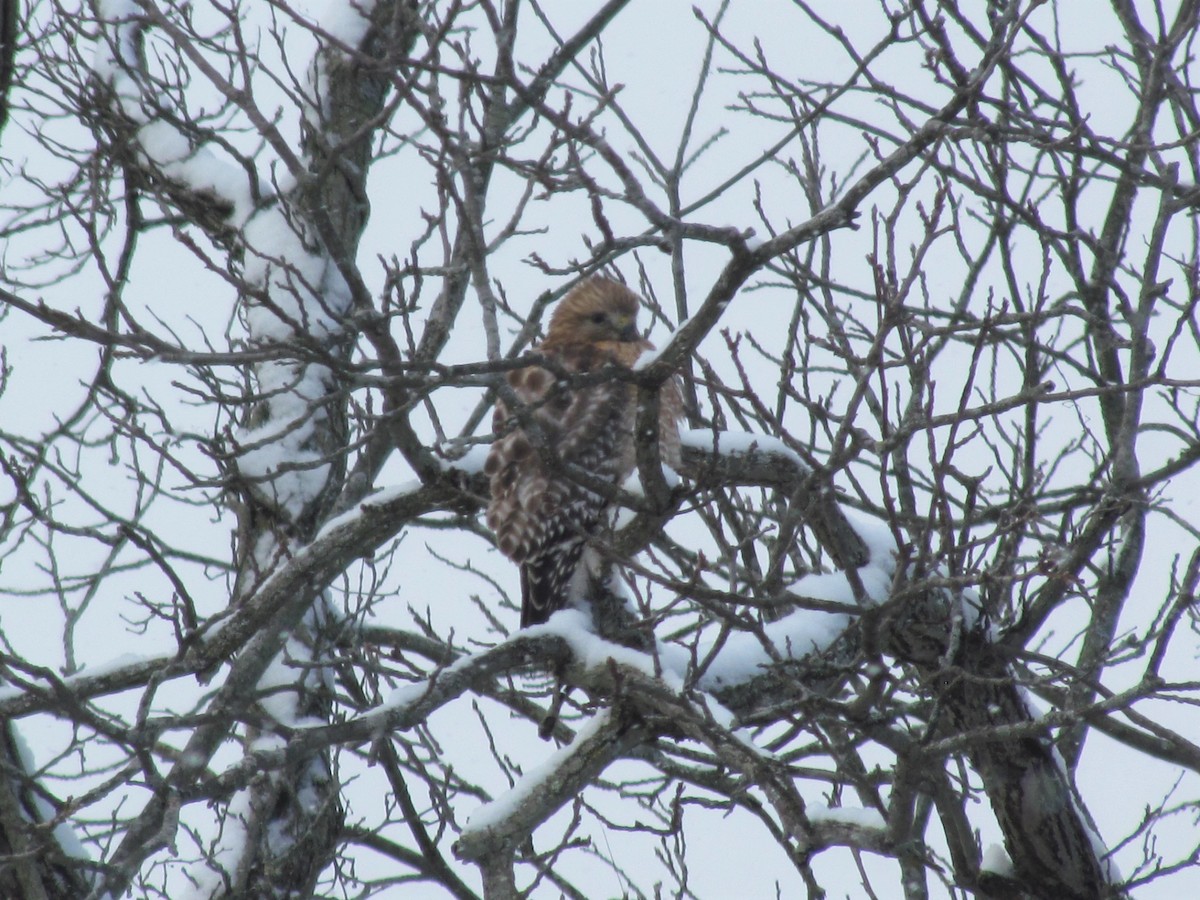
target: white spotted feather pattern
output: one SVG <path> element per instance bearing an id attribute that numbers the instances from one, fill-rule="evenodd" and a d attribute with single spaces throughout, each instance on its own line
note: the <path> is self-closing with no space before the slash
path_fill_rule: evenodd
<path id="1" fill-rule="evenodd" d="M 503 401 L 498 402 L 493 423 L 496 436 L 485 466 L 492 492 L 486 519 L 502 552 L 521 566 L 522 626 L 543 622 L 554 612 L 571 602 L 570 590 L 582 562 L 584 547 L 606 524 L 608 500 L 573 477 L 568 469 L 575 467 L 608 484 L 620 484 L 635 467 L 633 432 L 636 413 L 636 388 L 617 378 L 572 386 L 546 368 L 535 366 L 509 373 L 508 383 L 522 407 L 511 411 Z M 556 309 L 545 341 L 536 349 L 566 375 L 603 372 L 605 366 L 629 368 L 651 344 L 637 336 L 633 326 L 639 304 L 637 296 L 616 282 L 594 278 L 574 288 Z M 665 386 L 660 399 L 660 451 L 666 463 L 679 466 L 678 421 L 682 407 L 678 387 L 673 380 Z"/>

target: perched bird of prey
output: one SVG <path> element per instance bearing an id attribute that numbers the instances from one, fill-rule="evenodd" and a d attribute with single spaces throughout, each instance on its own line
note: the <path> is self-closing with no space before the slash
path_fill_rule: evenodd
<path id="1" fill-rule="evenodd" d="M 533 366 L 509 373 L 508 382 L 524 409 L 522 415 L 534 424 L 527 428 L 502 400 L 494 414 L 494 440 L 485 465 L 491 493 L 486 522 L 496 535 L 500 550 L 520 566 L 522 594 L 521 627 L 545 622 L 551 614 L 568 605 L 587 588 L 586 542 L 606 525 L 610 502 L 572 477 L 566 466 L 574 466 L 601 480 L 619 486 L 636 467 L 634 428 L 637 410 L 637 387 L 630 382 L 600 377 L 585 385 L 573 385 L 547 368 Z M 621 283 L 595 276 L 573 288 L 554 310 L 544 341 L 536 349 L 564 373 L 602 373 L 607 365 L 630 369 L 641 354 L 654 347 L 637 332 L 636 319 L 641 300 Z M 681 456 L 678 423 L 683 410 L 679 386 L 672 378 L 659 391 L 659 448 L 661 460 L 677 470 Z"/>

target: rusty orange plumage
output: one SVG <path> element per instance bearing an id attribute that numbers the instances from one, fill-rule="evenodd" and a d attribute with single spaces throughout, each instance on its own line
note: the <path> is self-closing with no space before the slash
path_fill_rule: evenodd
<path id="1" fill-rule="evenodd" d="M 588 539 L 599 533 L 607 518 L 609 502 L 564 471 L 569 464 L 609 483 L 621 484 L 636 467 L 634 432 L 638 396 L 634 384 L 614 378 L 572 387 L 549 369 L 534 365 L 508 374 L 508 384 L 537 427 L 526 429 L 503 401 L 498 402 L 493 420 L 496 436 L 484 467 L 492 490 L 486 519 L 502 552 L 521 567 L 522 627 L 543 622 L 573 600 L 579 574 L 585 570 L 584 552 Z M 623 284 L 595 276 L 573 288 L 554 310 L 544 341 L 535 349 L 568 375 L 595 372 L 610 364 L 629 369 L 652 345 L 638 334 L 635 321 L 642 301 Z M 679 422 L 683 414 L 679 385 L 671 378 L 659 392 L 659 450 L 662 461 L 676 469 L 680 464 Z M 542 454 L 533 441 L 540 440 L 549 454 Z"/>

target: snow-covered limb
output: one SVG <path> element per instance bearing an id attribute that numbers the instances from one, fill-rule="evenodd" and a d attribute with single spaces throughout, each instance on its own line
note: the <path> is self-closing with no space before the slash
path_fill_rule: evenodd
<path id="1" fill-rule="evenodd" d="M 96 863 L 81 844 L 71 822 L 60 821 L 52 826 L 59 813 L 44 793 L 33 787 L 32 774 L 38 772 L 39 764 L 14 723 L 0 720 L 0 835 L 5 855 L 3 896 L 16 896 L 12 891 L 32 886 L 38 896 L 47 896 L 42 890 L 43 883 L 53 885 L 59 892 L 54 897 L 78 896 L 87 892 Z M 22 896 L 32 896 L 27 890 Z"/>
<path id="2" fill-rule="evenodd" d="M 662 660 L 612 644 L 591 633 L 587 617 L 571 609 L 557 613 L 544 625 L 521 632 L 528 639 L 562 638 L 571 652 L 570 671 L 582 668 L 593 688 L 601 681 L 620 691 L 620 702 L 599 712 L 581 729 L 572 742 L 529 771 L 510 791 L 474 812 L 454 849 L 461 859 L 494 864 L 526 840 L 533 829 L 586 787 L 611 762 L 656 733 L 664 732 L 688 737 L 708 744 L 721 759 L 735 762 L 735 768 L 758 777 L 763 769 L 778 769 L 772 757 L 732 730 L 734 718 L 713 698 L 685 692 L 680 674 L 660 668 Z M 775 793 L 786 796 L 791 808 L 802 812 L 804 804 L 784 776 L 775 787 Z"/>
<path id="3" fill-rule="evenodd" d="M 873 808 L 839 806 L 833 807 L 810 804 L 806 810 L 814 844 L 824 847 L 835 846 L 845 846 L 882 853 L 893 852 L 885 816 Z"/>
<path id="4" fill-rule="evenodd" d="M 857 570 L 868 562 L 872 553 L 838 503 L 831 485 L 813 477 L 812 469 L 790 448 L 780 440 L 764 435 L 724 431 L 692 430 L 681 433 L 684 462 L 684 474 L 700 486 L 758 485 L 775 487 L 785 491 L 804 511 L 804 520 L 835 564 L 854 584 Z"/>
<path id="5" fill-rule="evenodd" d="M 323 561 L 310 542 L 336 495 L 346 441 L 344 425 L 346 393 L 336 374 L 353 345 L 343 330 L 361 278 L 353 267 L 366 213 L 362 200 L 372 136 L 390 84 L 387 76 L 344 65 L 325 74 L 316 106 L 329 115 L 311 116 L 295 148 L 259 109 L 252 85 L 230 82 L 247 75 L 248 67 L 227 76 L 201 46 L 206 42 L 177 10 L 139 0 L 113 9 L 118 31 L 98 67 L 108 75 L 117 112 L 141 129 L 141 152 L 151 179 L 171 202 L 188 211 L 226 185 L 248 185 L 244 196 L 222 197 L 221 224 L 232 222 L 233 237 L 214 235 L 219 244 L 236 244 L 245 341 L 251 348 L 294 348 L 290 356 L 267 354 L 253 366 L 254 393 L 246 398 L 246 425 L 234 435 L 231 486 L 240 491 L 237 571 L 229 618 L 188 654 L 193 663 L 232 661 L 227 677 L 205 709 L 212 716 L 194 730 L 159 791 L 132 821 L 96 894 L 124 892 L 149 852 L 173 840 L 172 799 L 191 788 L 249 705 L 271 695 L 266 707 L 282 730 L 327 713 L 330 696 L 319 673 L 324 587 L 364 549 L 350 553 L 343 541 L 349 533 L 363 537 L 362 528 L 335 526 L 319 543 L 334 555 Z M 334 847 L 340 813 L 326 761 L 319 752 L 309 757 L 286 756 L 286 769 L 247 787 L 254 832 L 272 837 L 247 847 L 230 832 L 218 851 L 244 879 L 234 887 L 250 896 L 262 893 L 270 872 L 286 871 L 292 895 L 306 895 Z M 224 97 L 226 111 L 244 118 L 292 176 L 273 180 L 274 202 L 250 207 L 265 191 L 244 172 L 221 173 L 212 159 L 194 150 L 204 132 L 190 125 L 186 110 L 154 115 L 175 94 L 168 89 L 155 96 L 152 81 L 139 67 L 138 27 L 158 28 L 175 44 L 184 71 Z M 399 52 L 416 36 L 415 24 L 407 19 L 386 34 Z M 187 91 L 183 77 L 170 88 Z"/>
<path id="6" fill-rule="evenodd" d="M 1015 872 L 1013 862 L 1002 845 L 993 843 L 989 845 L 984 853 L 980 866 L 981 872 L 990 872 L 1006 878 L 1011 878 Z"/>
<path id="7" fill-rule="evenodd" d="M 233 790 L 249 783 L 256 773 L 281 767 L 290 760 L 333 745 L 372 741 L 396 731 L 404 731 L 424 723 L 432 713 L 468 692 L 488 693 L 496 679 L 528 669 L 532 661 L 548 667 L 568 667 L 574 658 L 570 642 L 564 635 L 574 629 L 569 626 L 560 628 L 528 629 L 483 652 L 464 655 L 425 679 L 395 690 L 384 704 L 368 712 L 335 724 L 324 724 L 307 721 L 279 722 L 276 730 L 287 739 L 283 745 L 257 747 L 219 775 L 218 782 Z M 607 657 L 590 659 L 595 682 L 611 675 Z M 638 671 L 644 669 L 645 662 L 626 657 L 621 666 L 635 665 Z"/>
<path id="8" fill-rule="evenodd" d="M 53 707 L 64 693 L 76 701 L 82 701 L 92 697 L 116 692 L 145 683 L 152 677 L 168 678 L 190 673 L 190 668 L 180 663 L 175 654 L 141 657 L 125 654 L 116 657 L 106 665 L 90 667 L 70 676 L 60 677 L 52 670 L 43 667 L 22 669 L 9 662 L 8 683 L 0 689 L 0 719 L 6 720 Z"/>
<path id="9" fill-rule="evenodd" d="M 362 502 L 322 530 L 321 536 L 298 550 L 290 558 L 280 559 L 256 585 L 247 600 L 187 654 L 186 660 L 198 659 L 201 667 L 223 662 L 233 657 L 262 626 L 291 604 L 307 605 L 316 589 L 321 589 L 354 560 L 372 552 L 394 537 L 398 529 L 414 518 L 445 507 L 461 494 L 448 485 L 433 485 L 414 491 L 401 487 L 395 490 L 384 490 Z"/>
<path id="10" fill-rule="evenodd" d="M 183 194 L 194 194 L 196 205 L 212 202 L 221 207 L 229 228 L 237 228 L 245 222 L 253 209 L 253 197 L 270 192 L 266 182 L 253 185 L 248 183 L 246 171 L 208 144 L 200 143 L 196 133 L 188 133 L 174 123 L 179 119 L 178 110 L 163 110 L 164 93 L 156 88 L 143 65 L 142 39 L 146 24 L 145 9 L 135 0 L 102 0 L 97 9 L 97 18 L 102 31 L 92 58 L 92 72 L 109 87 L 116 111 L 136 127 L 137 147 L 141 162 L 154 179 L 164 179 L 171 183 L 177 201 L 188 203 Z"/>
<path id="11" fill-rule="evenodd" d="M 819 809 L 810 814 L 787 771 L 774 758 L 734 731 L 720 709 L 702 696 L 690 698 L 649 673 L 639 655 L 623 657 L 620 706 L 603 709 L 582 728 L 572 742 L 529 771 L 509 791 L 474 812 L 454 848 L 458 857 L 485 865 L 511 867 L 511 854 L 542 822 L 594 780 L 607 765 L 657 729 L 700 742 L 734 772 L 763 788 L 769 794 L 790 838 L 802 854 L 823 847 L 845 845 L 886 851 L 889 843 L 884 818 L 875 810 Z M 570 613 L 559 613 L 542 629 L 565 636 L 575 650 L 590 658 L 604 652 L 603 643 L 591 636 Z M 619 722 L 614 720 L 614 709 L 637 712 Z"/>
<path id="12" fill-rule="evenodd" d="M 968 589 L 947 590 L 935 575 L 924 590 L 920 584 L 902 585 L 906 598 L 889 620 L 884 650 L 928 673 L 930 687 L 963 734 L 1000 734 L 1006 727 L 1036 728 L 1016 691 L 1008 664 L 991 642 L 991 629 L 979 627 L 979 599 Z M 1039 739 L 968 741 L 968 755 L 981 776 L 1014 859 L 1020 859 L 1024 877 L 1032 882 L 1060 884 L 1074 896 L 1098 896 L 1111 878 L 1089 824 L 1075 807 L 1069 778 L 1060 771 Z M 845 599 L 847 583 L 856 605 L 868 608 L 890 598 L 896 578 L 896 539 L 887 527 L 846 514 L 831 493 L 812 483 L 810 469 L 787 448 L 755 435 L 738 438 L 695 431 L 684 436 L 688 474 L 698 481 L 709 478 L 715 483 L 744 483 L 748 476 L 759 483 L 788 489 L 805 503 L 806 523 L 838 566 L 838 573 L 807 578 L 794 588 L 801 593 L 811 588 L 823 599 Z M 798 656 L 792 648 L 817 649 L 823 644 L 844 660 L 857 653 L 858 635 L 831 619 L 797 612 L 763 629 L 762 637 L 737 636 L 734 655 L 715 661 L 710 679 L 702 683 L 736 708 L 743 703 L 768 702 L 788 703 L 786 690 L 774 696 L 754 678 L 739 684 L 738 680 L 763 669 L 764 657 L 784 646 L 783 660 Z M 942 674 L 947 663 L 965 667 L 966 676 L 946 681 Z M 726 687 L 714 683 L 728 672 L 734 680 Z M 831 642 L 848 641 L 839 651 Z"/>
<path id="13" fill-rule="evenodd" d="M 716 431 L 705 429 L 685 429 L 681 431 L 681 442 L 684 446 L 718 455 L 724 455 L 751 458 L 757 455 L 765 455 L 769 457 L 783 457 L 792 466 L 806 474 L 810 472 L 808 465 L 783 441 L 778 438 L 765 434 L 724 430 Z"/>
<path id="14" fill-rule="evenodd" d="M 809 818 L 814 824 L 823 823 L 835 823 L 852 826 L 862 829 L 868 829 L 882 831 L 887 827 L 884 817 L 878 810 L 859 807 L 849 807 L 841 806 L 835 807 L 810 805 L 808 811 Z"/>
<path id="15" fill-rule="evenodd" d="M 249 851 L 252 843 L 250 825 L 253 814 L 250 791 L 242 791 L 232 798 L 223 811 L 221 826 L 222 839 L 200 864 L 193 866 L 190 871 L 190 883 L 180 895 L 180 900 L 210 900 L 214 897 L 220 897 L 226 884 L 233 883 L 239 867 Z"/>
<path id="16" fill-rule="evenodd" d="M 524 629 L 521 633 L 533 636 L 546 635 L 561 637 L 570 649 L 575 663 L 585 672 L 600 670 L 614 664 L 652 678 L 662 678 L 669 688 L 677 691 L 683 688 L 683 672 L 662 669 L 661 662 L 649 654 L 607 640 L 594 632 L 591 617 L 580 610 L 565 609 L 553 615 L 545 624 Z"/>
<path id="17" fill-rule="evenodd" d="M 336 540 L 335 536 L 342 530 L 349 530 L 357 533 L 365 526 L 369 517 L 399 506 L 404 506 L 420 496 L 424 484 L 417 480 L 412 480 L 404 483 L 387 486 L 372 493 L 344 512 L 327 520 L 314 538 L 314 542 L 325 540 Z"/>
<path id="18" fill-rule="evenodd" d="M 616 719 L 610 709 L 598 713 L 580 729 L 571 743 L 525 774 L 508 792 L 473 812 L 454 847 L 455 854 L 464 860 L 479 861 L 491 855 L 508 854 L 528 838 L 533 829 L 586 787 L 613 761 L 645 738 L 642 726 Z"/>
<path id="19" fill-rule="evenodd" d="M 547 623 L 522 630 L 486 651 L 463 655 L 425 679 L 394 690 L 384 705 L 335 725 L 296 722 L 279 724 L 288 738 L 287 750 L 255 753 L 221 777 L 234 783 L 256 771 L 282 764 L 287 755 L 347 742 L 374 740 L 393 731 L 403 731 L 423 723 L 432 713 L 467 692 L 489 692 L 496 680 L 535 666 L 541 669 L 563 671 L 571 684 L 583 684 L 600 695 L 613 695 L 619 684 L 623 690 L 634 684 L 641 694 L 669 698 L 692 709 L 693 713 L 724 729 L 735 729 L 741 708 L 727 704 L 726 699 L 742 697 L 742 693 L 730 692 L 730 685 L 714 685 L 710 694 L 698 689 L 684 690 L 692 675 L 688 668 L 692 656 L 681 647 L 665 644 L 648 653 L 613 643 L 594 633 L 587 615 L 571 608 L 556 613 Z M 744 683 L 750 684 L 770 673 L 747 666 Z"/>
<path id="20" fill-rule="evenodd" d="M 819 654 L 830 648 L 852 622 L 850 615 L 800 609 L 775 622 L 764 625 L 759 632 L 740 631 L 729 634 L 705 668 L 698 686 L 720 694 L 720 690 L 751 685 L 756 679 L 769 674 L 769 669 L 781 660 L 798 660 L 811 654 Z M 699 659 L 709 659 L 704 647 L 698 650 Z"/>
<path id="21" fill-rule="evenodd" d="M 853 582 L 846 572 L 810 573 L 793 583 L 787 591 L 801 603 L 808 597 L 830 605 L 842 605 L 849 611 L 843 614 L 824 610 L 800 608 L 752 632 L 737 632 L 730 634 L 703 673 L 699 686 L 712 690 L 745 684 L 782 660 L 792 661 L 828 651 L 858 616 L 850 614 L 862 608 L 863 604 L 876 605 L 885 602 L 894 576 L 896 546 L 890 530 L 877 520 L 860 513 L 845 511 L 844 516 L 867 548 L 869 557 L 866 565 L 856 571 Z M 708 654 L 701 648 L 699 657 L 706 658 Z"/>
<path id="22" fill-rule="evenodd" d="M 327 435 L 332 426 L 327 405 L 337 388 L 331 370 L 323 364 L 300 360 L 267 360 L 254 367 L 261 407 L 255 423 L 241 430 L 236 437 L 238 471 L 262 501 L 295 522 L 326 492 L 332 468 L 327 458 L 334 449 Z M 314 242 L 311 227 L 305 228 L 295 211 L 278 204 L 259 211 L 243 230 L 247 254 L 246 279 L 255 289 L 248 295 L 243 314 L 249 346 L 269 346 L 297 339 L 323 346 L 335 341 L 351 305 L 350 293 L 335 264 Z"/>
<path id="23" fill-rule="evenodd" d="M 110 88 L 116 112 L 137 127 L 137 148 L 151 182 L 160 183 L 176 203 L 188 209 L 214 203 L 221 208 L 219 228 L 238 233 L 237 242 L 245 257 L 246 304 L 242 314 L 250 347 L 271 346 L 297 339 L 323 345 L 335 340 L 351 301 L 342 275 L 317 236 L 318 230 L 296 206 L 300 193 L 296 179 L 285 176 L 277 186 L 286 194 L 268 205 L 257 201 L 276 190 L 265 177 L 253 176 L 202 141 L 200 126 L 189 128 L 185 111 L 164 108 L 172 93 L 160 89 L 142 64 L 142 38 L 147 24 L 166 30 L 181 50 L 232 101 L 241 95 L 195 55 L 191 35 L 155 6 L 128 0 L 106 0 L 98 10 L 106 38 L 98 42 L 92 69 Z M 333 448 L 318 433 L 327 429 L 325 404 L 335 387 L 327 367 L 302 361 L 266 360 L 255 366 L 262 409 L 254 424 L 237 434 L 239 472 L 261 499 L 295 520 L 325 492 L 331 469 L 325 460 Z M 305 171 L 321 169 L 321 160 L 302 154 Z M 278 148 L 279 138 L 269 125 L 272 140 Z"/>
<path id="24" fill-rule="evenodd" d="M 301 595 L 315 583 L 322 584 L 364 553 L 364 547 L 373 549 L 390 540 L 404 523 L 446 505 L 451 495 L 447 488 L 427 488 L 415 482 L 379 490 L 345 513 L 327 523 L 315 540 L 291 558 L 283 561 L 257 586 L 253 597 L 228 618 L 215 621 L 182 658 L 177 653 L 140 657 L 124 653 L 102 667 L 94 666 L 62 679 L 50 669 L 29 670 L 24 680 L 0 688 L 0 717 L 10 719 L 54 707 L 63 691 L 78 700 L 115 693 L 146 683 L 151 678 L 164 682 L 211 668 L 232 658 L 248 638 L 287 601 Z"/>

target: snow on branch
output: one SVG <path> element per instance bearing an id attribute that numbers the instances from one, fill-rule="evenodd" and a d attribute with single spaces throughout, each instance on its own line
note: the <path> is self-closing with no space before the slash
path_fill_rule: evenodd
<path id="1" fill-rule="evenodd" d="M 539 765 L 528 770 L 511 789 L 473 812 L 454 847 L 456 855 L 465 860 L 478 860 L 499 850 L 510 850 L 527 837 L 530 831 L 557 810 L 567 798 L 575 796 L 607 766 L 631 745 L 631 736 L 639 731 L 618 720 L 611 709 L 604 709 L 591 718 L 577 733 L 571 743 L 552 754 Z"/>
<path id="2" fill-rule="evenodd" d="M 133 0 L 100 0 L 97 15 L 100 33 L 92 59 L 92 71 L 98 80 L 109 87 L 116 111 L 135 127 L 139 161 L 150 172 L 169 180 L 187 192 L 209 199 L 224 207 L 223 215 L 234 229 L 246 221 L 254 206 L 254 196 L 266 191 L 267 185 L 249 183 L 247 173 L 175 124 L 182 116 L 182 111 L 164 108 L 163 103 L 168 94 L 157 87 L 147 74 L 143 60 L 143 41 L 147 18 L 141 4 Z"/>

